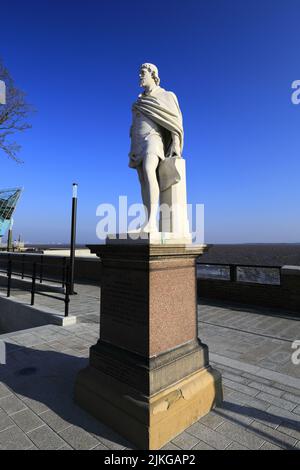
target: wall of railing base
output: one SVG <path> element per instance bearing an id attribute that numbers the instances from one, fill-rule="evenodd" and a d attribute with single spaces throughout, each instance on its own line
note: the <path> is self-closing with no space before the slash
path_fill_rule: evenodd
<path id="1" fill-rule="evenodd" d="M 25 274 L 32 275 L 32 266 L 34 262 L 43 263 L 43 276 L 60 279 L 63 277 L 64 265 L 68 263 L 68 258 L 36 254 L 28 254 L 10 253 L 11 259 L 20 262 L 17 264 L 15 263 L 14 269 L 22 274 L 22 260 L 26 261 L 26 265 L 24 269 Z M 77 257 L 75 260 L 75 268 L 74 276 L 75 282 L 90 282 L 99 284 L 101 275 L 101 264 L 99 258 L 85 258 Z M 7 267 L 7 254 L 3 253 L 0 256 L 0 269 Z"/>
<path id="2" fill-rule="evenodd" d="M 222 300 L 230 302 L 236 302 L 259 306 L 282 309 L 286 311 L 291 311 L 300 314 L 300 267 L 296 266 L 284 266 L 280 268 L 280 285 L 265 284 L 261 284 L 249 282 L 241 282 L 234 280 L 227 280 L 198 278 L 198 297 L 205 298 L 217 300 Z"/>

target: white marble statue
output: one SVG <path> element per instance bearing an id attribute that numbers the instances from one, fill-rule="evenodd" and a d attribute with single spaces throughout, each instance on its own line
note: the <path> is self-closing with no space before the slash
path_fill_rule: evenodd
<path id="1" fill-rule="evenodd" d="M 183 133 L 182 116 L 176 95 L 172 92 L 167 91 L 159 86 L 160 80 L 157 67 L 149 63 L 143 63 L 140 69 L 140 85 L 144 90 L 133 105 L 132 110 L 133 114 L 132 125 L 130 131 L 131 143 L 129 167 L 136 169 L 140 180 L 143 203 L 147 211 L 148 218 L 142 228 L 143 232 L 157 232 L 156 220 L 160 197 L 160 192 L 169 188 L 180 180 L 180 174 L 177 170 L 176 160 L 181 159 L 183 144 Z"/>

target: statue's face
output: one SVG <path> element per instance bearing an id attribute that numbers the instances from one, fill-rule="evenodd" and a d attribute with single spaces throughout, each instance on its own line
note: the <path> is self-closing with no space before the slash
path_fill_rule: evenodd
<path id="1" fill-rule="evenodd" d="M 140 86 L 143 87 L 149 87 L 153 85 L 154 81 L 150 71 L 148 69 L 144 68 L 143 67 L 140 71 L 139 78 L 140 76 Z"/>

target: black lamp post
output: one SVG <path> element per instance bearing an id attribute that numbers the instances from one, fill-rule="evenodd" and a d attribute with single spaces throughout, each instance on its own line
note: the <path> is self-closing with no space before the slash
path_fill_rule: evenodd
<path id="1" fill-rule="evenodd" d="M 70 262 L 69 279 L 70 285 L 69 294 L 72 295 L 76 294 L 76 292 L 74 292 L 74 274 L 75 256 L 76 234 L 76 229 L 77 207 L 77 193 L 78 185 L 77 183 L 73 183 L 72 206 L 71 232 L 70 256 Z"/>
<path id="2" fill-rule="evenodd" d="M 11 218 L 10 222 L 9 231 L 8 229 L 7 246 L 7 250 L 8 252 L 11 251 L 12 247 L 12 236 L 13 222 L 14 224 L 13 218 Z"/>

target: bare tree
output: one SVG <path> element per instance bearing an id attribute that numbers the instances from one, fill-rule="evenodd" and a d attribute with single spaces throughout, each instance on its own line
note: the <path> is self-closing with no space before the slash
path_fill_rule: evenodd
<path id="1" fill-rule="evenodd" d="M 26 101 L 24 92 L 15 87 L 14 82 L 12 78 L 0 59 L 0 80 L 4 80 L 6 87 L 6 104 L 0 106 L 0 150 L 2 150 L 11 158 L 20 164 L 22 161 L 16 156 L 22 147 L 10 138 L 16 133 L 31 128 L 31 126 L 27 121 L 28 116 L 33 109 Z"/>

